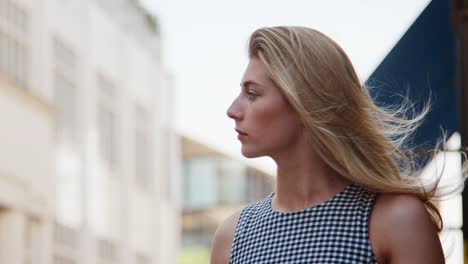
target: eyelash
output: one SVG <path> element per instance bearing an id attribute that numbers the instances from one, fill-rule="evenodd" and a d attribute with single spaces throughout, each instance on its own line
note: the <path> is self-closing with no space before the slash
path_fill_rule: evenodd
<path id="1" fill-rule="evenodd" d="M 247 96 L 250 101 L 253 101 L 258 95 L 256 93 L 249 91 L 247 91 Z"/>

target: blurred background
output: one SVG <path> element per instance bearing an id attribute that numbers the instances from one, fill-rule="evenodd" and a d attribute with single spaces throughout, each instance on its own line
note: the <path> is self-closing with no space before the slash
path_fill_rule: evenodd
<path id="1" fill-rule="evenodd" d="M 233 122 L 226 117 L 226 109 L 240 90 L 238 86 L 247 63 L 246 45 L 249 34 L 261 26 L 300 25 L 315 28 L 334 38 L 349 55 L 362 81 L 372 87 L 372 95 L 379 104 L 391 105 L 402 100 L 394 94 L 406 95 L 420 107 L 430 99 L 433 105 L 430 113 L 411 141 L 417 152 L 426 155 L 419 161 L 424 168 L 423 177 L 435 177 L 445 164 L 442 183 L 449 183 L 460 177 L 462 156 L 459 150 L 468 143 L 468 0 L 348 0 L 276 2 L 266 0 L 225 2 L 210 0 L 0 0 L 0 263 L 19 264 L 102 264 L 209 263 L 211 239 L 218 225 L 237 209 L 261 199 L 274 190 L 276 165 L 267 158 L 247 160 L 241 156 Z M 461 230 L 468 225 L 468 195 L 460 194 L 438 203 L 446 226 L 440 237 L 449 263 L 464 263 L 468 233 Z M 446 151 L 431 161 L 426 154 L 442 136 L 443 130 L 449 139 Z"/>

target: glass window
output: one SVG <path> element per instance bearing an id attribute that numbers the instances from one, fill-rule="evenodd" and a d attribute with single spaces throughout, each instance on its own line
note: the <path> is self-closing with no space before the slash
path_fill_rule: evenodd
<path id="1" fill-rule="evenodd" d="M 72 142 L 76 142 L 77 136 L 77 114 L 76 93 L 76 89 L 73 83 L 68 80 L 63 76 L 57 72 L 55 74 L 54 87 L 55 85 L 55 102 L 57 113 L 57 126 L 59 137 L 66 139 Z"/>
<path id="2" fill-rule="evenodd" d="M 188 192 L 184 194 L 185 208 L 193 209 L 197 209 L 215 206 L 217 202 L 218 189 L 217 178 L 217 159 L 211 158 L 195 158 L 187 161 L 184 172 L 185 172 L 184 178 L 187 182 Z"/>
<path id="3" fill-rule="evenodd" d="M 76 230 L 72 228 L 59 223 L 55 223 L 54 226 L 54 238 L 55 244 L 56 244 L 62 247 L 66 247 L 72 249 L 76 249 L 78 245 L 78 235 Z"/>
<path id="4" fill-rule="evenodd" d="M 8 46 L 7 41 L 8 43 L 8 37 L 5 33 L 0 30 L 0 70 L 2 73 L 6 73 L 8 66 Z M 1 6 L 0 9 L 1 11 Z"/>
<path id="5" fill-rule="evenodd" d="M 28 89 L 29 70 L 29 56 L 28 43 L 29 37 L 26 33 L 29 22 L 29 17 L 27 11 L 16 3 L 9 0 L 0 0 L 0 71 L 7 76 L 10 80 L 15 82 L 23 88 Z"/>
<path id="6" fill-rule="evenodd" d="M 237 161 L 228 159 L 224 159 L 219 161 L 218 180 L 218 200 L 220 204 L 237 204 L 241 203 L 245 200 L 246 184 L 246 169 L 244 165 Z"/>
<path id="7" fill-rule="evenodd" d="M 151 262 L 150 258 L 149 257 L 142 254 L 137 254 L 135 258 L 135 264 L 150 264 Z"/>
<path id="8" fill-rule="evenodd" d="M 99 94 L 97 126 L 99 133 L 99 144 L 100 156 L 107 166 L 114 167 L 117 161 L 117 143 L 116 132 L 117 128 L 115 111 L 115 89 L 113 83 L 102 75 L 98 75 L 97 81 L 98 85 Z"/>
<path id="9" fill-rule="evenodd" d="M 139 187 L 145 190 L 150 190 L 153 183 L 152 180 L 152 174 L 150 168 L 150 140 L 148 136 L 149 132 L 148 131 L 149 121 L 147 111 L 141 105 L 137 105 L 135 109 L 135 156 L 135 172 L 136 182 Z"/>
<path id="10" fill-rule="evenodd" d="M 114 262 L 117 258 L 117 252 L 116 245 L 112 242 L 106 239 L 98 239 L 97 244 L 97 252 L 99 259 L 106 261 L 111 261 L 111 263 L 116 263 Z"/>
<path id="11" fill-rule="evenodd" d="M 111 110 L 104 106 L 100 104 L 98 111 L 99 111 L 98 116 L 99 140 L 99 146 L 101 158 L 110 166 L 114 165 L 116 161 L 115 144 L 115 131 L 116 127 L 115 122 L 115 115 Z"/>
<path id="12" fill-rule="evenodd" d="M 77 142 L 78 129 L 77 124 L 77 94 L 75 80 L 76 80 L 75 57 L 73 51 L 62 40 L 54 36 L 53 45 L 54 75 L 54 90 L 55 104 L 57 112 L 57 130 L 59 138 L 67 140 L 68 142 L 75 143 Z M 72 56 L 61 56 L 65 52 L 68 54 L 72 54 Z"/>
<path id="13" fill-rule="evenodd" d="M 67 257 L 57 255 L 55 256 L 54 257 L 53 263 L 56 264 L 76 264 L 77 262 L 72 259 L 73 258 Z"/>
<path id="14" fill-rule="evenodd" d="M 162 165 L 163 177 L 162 176 L 164 186 L 163 191 L 163 197 L 164 197 L 168 200 L 170 200 L 172 196 L 172 187 L 171 168 L 172 156 L 171 137 L 172 132 L 170 128 L 166 127 L 165 126 L 162 130 L 163 140 L 162 144 L 160 146 L 165 154 L 166 155 L 163 155 Z"/>

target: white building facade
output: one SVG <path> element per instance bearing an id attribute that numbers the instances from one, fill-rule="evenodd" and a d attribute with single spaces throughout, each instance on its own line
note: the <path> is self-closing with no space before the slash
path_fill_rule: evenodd
<path id="1" fill-rule="evenodd" d="M 140 7 L 137 1 L 71 0 L 0 0 L 0 155 L 0 263 L 19 264 L 125 263 L 134 264 L 161 263 L 175 263 L 179 245 L 180 181 L 178 143 L 173 127 L 173 102 L 170 77 L 161 63 L 156 20 Z"/>

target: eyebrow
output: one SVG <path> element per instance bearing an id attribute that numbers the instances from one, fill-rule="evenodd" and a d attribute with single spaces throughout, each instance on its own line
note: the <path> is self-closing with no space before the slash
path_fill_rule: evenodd
<path id="1" fill-rule="evenodd" d="M 240 84 L 241 87 L 246 87 L 250 85 L 255 85 L 262 86 L 262 85 L 252 80 L 247 80 L 249 81 L 246 81 Z"/>

